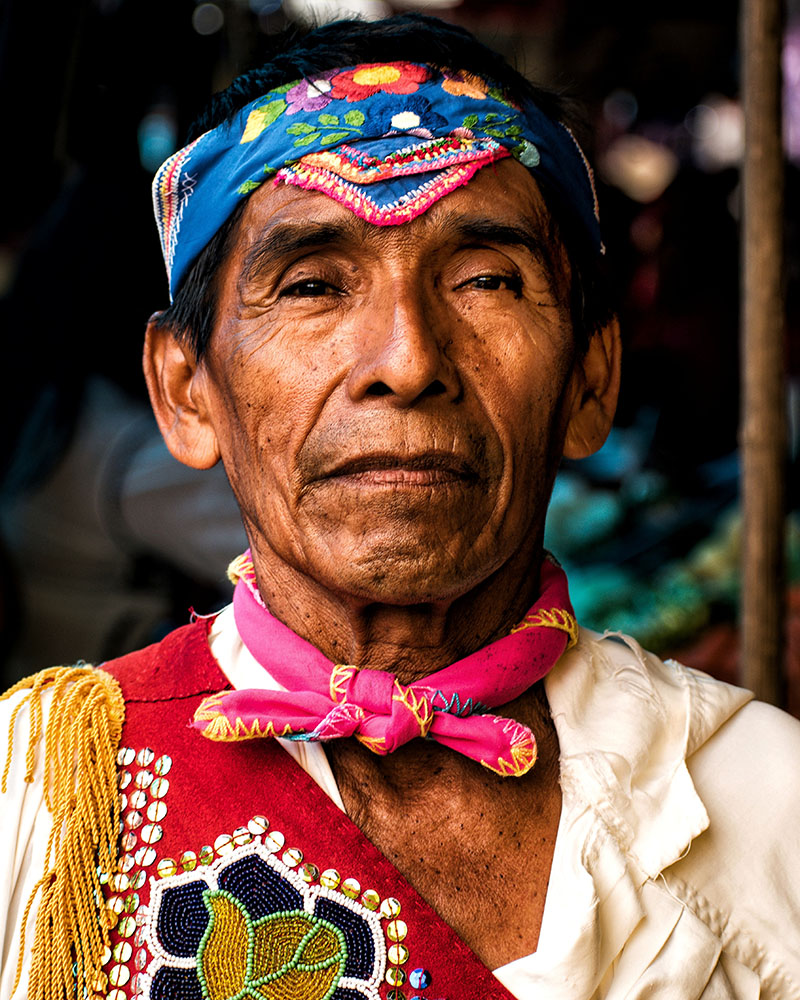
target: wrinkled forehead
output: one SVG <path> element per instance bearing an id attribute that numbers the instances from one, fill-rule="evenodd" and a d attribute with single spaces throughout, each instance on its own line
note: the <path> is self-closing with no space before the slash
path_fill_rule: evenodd
<path id="1" fill-rule="evenodd" d="M 399 62 L 362 65 L 329 71 L 276 88 L 245 106 L 227 123 L 205 134 L 164 162 L 153 182 L 154 206 L 173 299 L 196 258 L 239 205 L 266 182 L 290 185 L 324 194 L 373 226 L 396 226 L 412 221 L 456 188 L 468 183 L 485 165 L 514 157 L 544 186 L 557 192 L 599 252 L 603 252 L 592 173 L 575 139 L 565 126 L 548 118 L 531 102 L 515 103 L 489 82 L 463 71 L 438 70 L 426 65 Z"/>

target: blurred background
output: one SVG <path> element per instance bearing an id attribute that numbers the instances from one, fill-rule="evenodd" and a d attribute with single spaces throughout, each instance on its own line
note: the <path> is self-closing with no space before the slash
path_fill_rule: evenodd
<path id="1" fill-rule="evenodd" d="M 743 143 L 736 4 L 729 1 L 602 3 L 585 0 L 215 0 L 74 0 L 59 4 L 5 0 L 0 27 L 0 76 L 6 153 L 0 158 L 0 303 L 4 364 L 0 458 L 0 661 L 6 683 L 52 662 L 98 661 L 152 641 L 186 620 L 189 606 L 206 613 L 229 599 L 224 566 L 245 545 L 241 525 L 222 471 L 195 475 L 167 457 L 147 407 L 139 360 L 147 316 L 168 301 L 149 193 L 151 174 L 182 143 L 188 126 L 210 95 L 263 57 L 271 36 L 291 23 L 422 10 L 467 27 L 537 82 L 574 97 L 583 107 L 586 144 L 597 168 L 601 209 L 625 343 L 623 390 L 617 422 L 606 447 L 594 458 L 565 466 L 556 484 L 547 529 L 547 546 L 567 565 L 577 615 L 588 627 L 629 631 L 648 647 L 730 680 L 737 679 L 739 572 L 738 454 L 739 168 Z M 800 506 L 798 466 L 800 422 L 800 0 L 788 0 L 783 56 L 787 195 L 786 354 L 790 435 L 788 563 L 788 708 L 800 716 Z"/>

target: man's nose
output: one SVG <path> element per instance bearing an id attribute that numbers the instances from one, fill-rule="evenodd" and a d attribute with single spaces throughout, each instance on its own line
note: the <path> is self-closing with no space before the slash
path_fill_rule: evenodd
<path id="1" fill-rule="evenodd" d="M 436 396 L 454 400 L 461 394 L 462 385 L 450 356 L 453 341 L 445 329 L 444 319 L 434 305 L 427 305 L 417 296 L 404 296 L 379 309 L 367 309 L 362 316 L 364 327 L 356 336 L 359 353 L 348 380 L 348 391 L 354 402 L 369 397 L 386 397 L 394 406 L 407 407 L 424 398 Z"/>

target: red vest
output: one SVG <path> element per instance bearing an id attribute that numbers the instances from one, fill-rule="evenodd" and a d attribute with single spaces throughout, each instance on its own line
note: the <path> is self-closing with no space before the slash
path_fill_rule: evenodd
<path id="1" fill-rule="evenodd" d="M 264 738 L 228 744 L 206 740 L 190 723 L 202 697 L 230 686 L 208 649 L 206 620 L 174 631 L 160 643 L 103 665 L 121 684 L 126 704 L 126 718 L 118 757 L 122 823 L 119 872 L 108 877 L 105 888 L 112 947 L 99 988 L 112 1000 L 506 1000 L 511 996 L 467 946 L 275 741 Z"/>

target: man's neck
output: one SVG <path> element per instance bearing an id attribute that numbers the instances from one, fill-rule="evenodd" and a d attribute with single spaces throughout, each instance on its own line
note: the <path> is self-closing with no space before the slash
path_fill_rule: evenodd
<path id="1" fill-rule="evenodd" d="M 495 573 L 465 593 L 412 604 L 394 605 L 371 601 L 329 589 L 275 557 L 269 549 L 254 542 L 251 548 L 260 595 L 273 615 L 335 662 L 390 671 L 403 683 L 410 683 L 445 667 L 508 633 L 511 627 L 522 618 L 539 594 L 539 570 L 542 554 L 541 545 L 525 547 Z"/>

